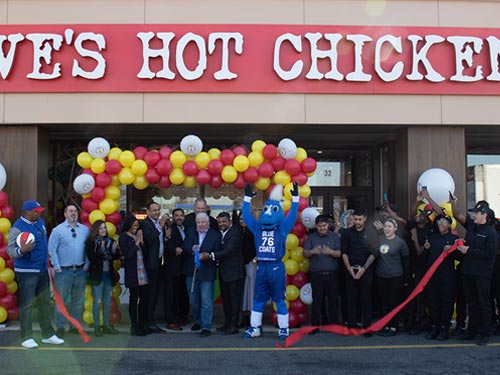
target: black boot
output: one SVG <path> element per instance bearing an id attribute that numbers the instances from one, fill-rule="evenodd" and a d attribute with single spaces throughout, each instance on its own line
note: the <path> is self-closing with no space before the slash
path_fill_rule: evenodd
<path id="1" fill-rule="evenodd" d="M 449 340 L 450 337 L 449 330 L 447 327 L 443 326 L 442 325 L 439 331 L 439 335 L 435 338 L 439 341 L 444 341 Z"/>
<path id="2" fill-rule="evenodd" d="M 431 330 L 426 334 L 425 338 L 429 340 L 433 340 L 436 339 L 439 334 L 439 330 L 438 326 L 434 325 L 432 325 Z"/>
<path id="3" fill-rule="evenodd" d="M 250 325 L 250 316 L 248 315 L 243 315 L 242 318 L 240 325 L 239 323 L 239 328 L 243 329 L 247 329 Z"/>

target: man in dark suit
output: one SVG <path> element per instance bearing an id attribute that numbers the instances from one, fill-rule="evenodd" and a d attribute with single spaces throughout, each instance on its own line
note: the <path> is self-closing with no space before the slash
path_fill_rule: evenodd
<path id="1" fill-rule="evenodd" d="M 165 269 L 165 304 L 166 328 L 171 330 L 178 331 L 182 330 L 182 326 L 187 323 L 187 316 L 189 312 L 189 298 L 186 287 L 186 276 L 182 273 L 183 269 L 184 259 L 182 255 L 182 243 L 185 237 L 184 218 L 184 209 L 177 208 L 172 211 L 173 224 L 166 230 L 167 239 L 164 271 Z"/>
<path id="2" fill-rule="evenodd" d="M 216 254 L 220 252 L 221 246 L 221 233 L 209 226 L 209 216 L 205 213 L 198 213 L 195 220 L 196 224 L 196 229 L 190 228 L 187 233 L 182 248 L 185 255 L 184 272 L 186 275 L 186 284 L 190 298 L 190 303 L 193 311 L 194 319 L 194 323 L 190 330 L 195 331 L 201 329 L 200 337 L 204 338 L 210 336 L 213 313 L 214 283 L 216 276 L 216 267 L 215 258 Z"/>
<path id="3" fill-rule="evenodd" d="M 222 239 L 222 243 L 221 252 L 214 254 L 215 260 L 219 262 L 219 278 L 222 300 L 224 315 L 224 325 L 216 329 L 226 335 L 238 334 L 239 317 L 241 306 L 244 279 L 242 241 L 240 230 L 236 225 L 232 225 L 231 216 L 226 212 L 222 212 L 217 216 L 217 220 Z"/>
<path id="4" fill-rule="evenodd" d="M 165 243 L 165 236 L 164 232 L 165 226 L 168 216 L 166 215 L 160 218 L 160 205 L 154 202 L 147 203 L 147 217 L 142 221 L 141 226 L 144 244 L 142 249 L 144 257 L 144 261 L 148 280 L 148 322 L 147 333 L 163 333 L 164 331 L 155 324 L 154 317 L 154 313 L 158 296 L 158 292 L 161 281 L 161 269 Z"/>
<path id="5" fill-rule="evenodd" d="M 185 229 L 195 228 L 195 218 L 198 213 L 203 212 L 209 215 L 210 227 L 218 231 L 218 225 L 217 221 L 214 217 L 210 216 L 209 208 L 205 199 L 200 197 L 195 200 L 193 207 L 194 211 L 185 216 L 184 225 Z"/>

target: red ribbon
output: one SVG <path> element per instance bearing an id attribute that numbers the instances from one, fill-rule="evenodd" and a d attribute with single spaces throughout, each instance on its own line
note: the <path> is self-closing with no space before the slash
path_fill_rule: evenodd
<path id="1" fill-rule="evenodd" d="M 62 314 L 78 331 L 84 343 L 87 343 L 91 341 L 91 339 L 86 333 L 78 320 L 70 316 L 65 306 L 62 298 L 55 285 L 54 279 L 52 273 L 52 269 L 49 261 L 48 265 L 49 271 L 49 275 L 54 294 L 56 305 L 59 310 Z"/>
<path id="2" fill-rule="evenodd" d="M 323 326 L 310 326 L 301 328 L 290 335 L 285 341 L 284 345 L 276 344 L 277 347 L 282 348 L 286 348 L 290 347 L 299 341 L 305 336 L 311 332 L 317 330 L 321 330 L 345 336 L 357 336 L 366 333 L 379 331 L 387 325 L 392 319 L 398 313 L 419 294 L 423 291 L 425 287 L 445 258 L 459 247 L 464 244 L 463 240 L 459 239 L 447 251 L 443 251 L 440 255 L 428 270 L 412 292 L 403 302 L 386 315 L 368 327 L 363 329 L 357 328 L 349 328 L 345 326 L 336 324 Z"/>

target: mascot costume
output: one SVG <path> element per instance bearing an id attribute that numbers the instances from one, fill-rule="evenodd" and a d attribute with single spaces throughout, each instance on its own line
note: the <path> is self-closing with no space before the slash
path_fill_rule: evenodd
<path id="1" fill-rule="evenodd" d="M 276 185 L 273 189 L 261 212 L 260 220 L 256 220 L 251 214 L 251 199 L 255 195 L 251 185 L 245 185 L 245 195 L 242 210 L 242 218 L 254 236 L 255 245 L 258 262 L 253 308 L 251 312 L 250 326 L 242 337 L 247 338 L 254 338 L 260 336 L 262 332 L 262 321 L 264 306 L 270 297 L 276 306 L 279 329 L 279 337 L 282 341 L 289 336 L 288 310 L 285 302 L 286 284 L 286 272 L 282 260 L 286 250 L 286 239 L 288 234 L 292 229 L 298 217 L 299 195 L 298 184 L 294 183 L 292 192 L 292 204 L 286 218 L 281 205 L 283 189 L 282 185 Z"/>

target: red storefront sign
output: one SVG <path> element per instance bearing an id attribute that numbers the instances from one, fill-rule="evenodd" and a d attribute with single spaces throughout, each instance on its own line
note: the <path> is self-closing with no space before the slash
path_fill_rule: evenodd
<path id="1" fill-rule="evenodd" d="M 0 25 L 0 92 L 224 92 L 249 93 L 459 94 L 500 95 L 500 29 L 458 28 L 285 25 L 132 25 Z"/>

